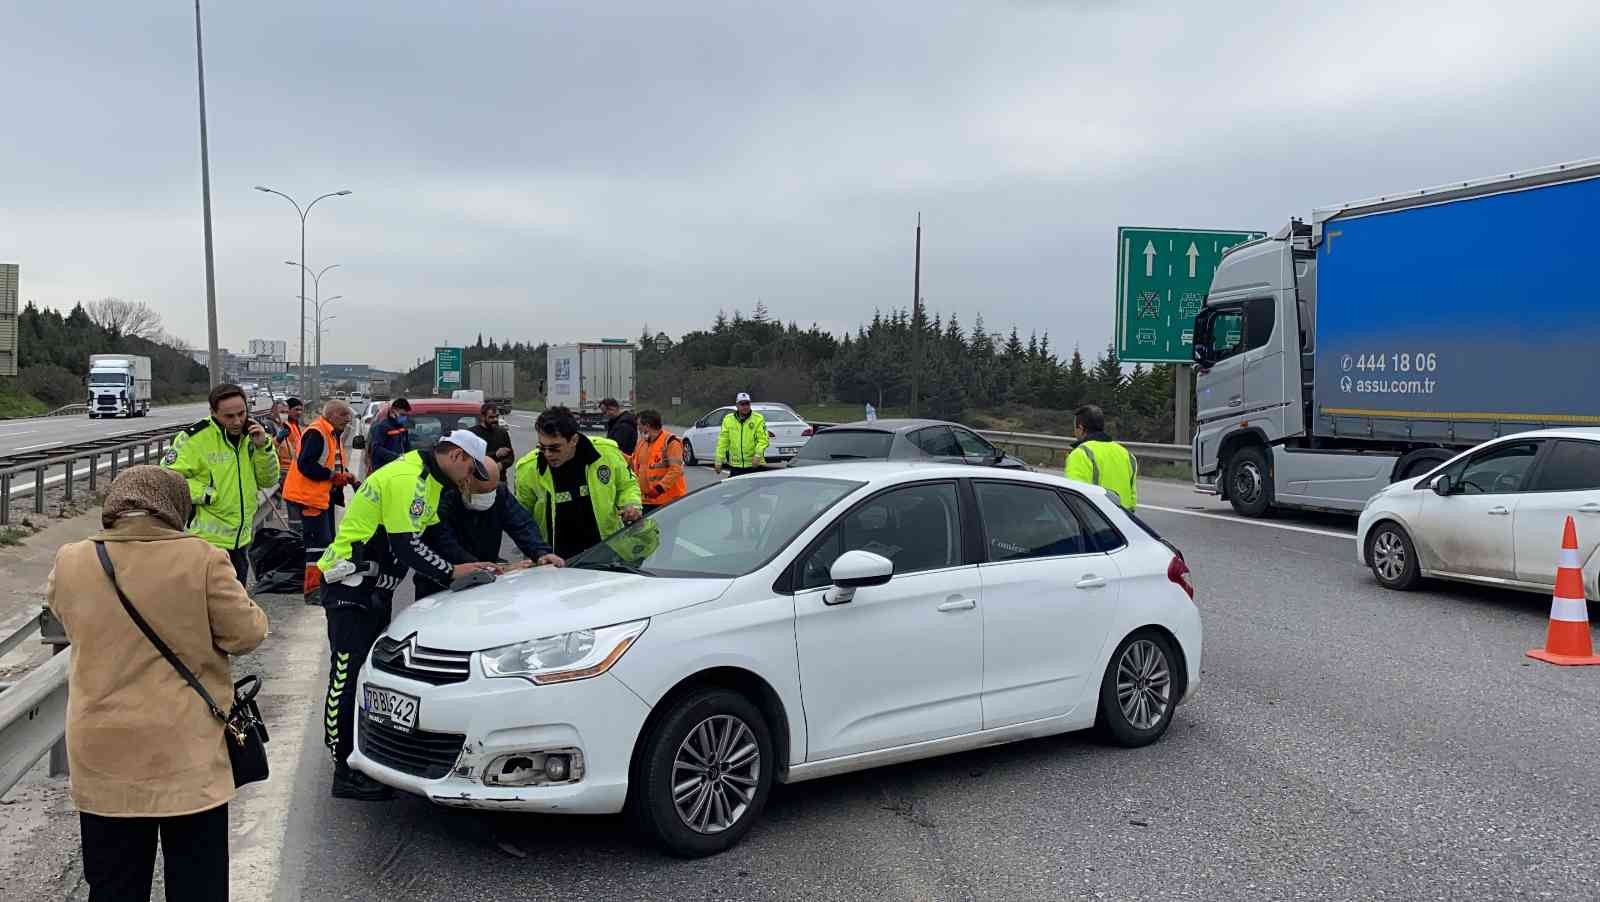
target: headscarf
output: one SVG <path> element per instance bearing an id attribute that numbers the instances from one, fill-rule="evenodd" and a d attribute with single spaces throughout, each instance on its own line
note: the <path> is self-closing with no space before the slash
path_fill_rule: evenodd
<path id="1" fill-rule="evenodd" d="M 102 526 L 111 529 L 117 520 L 127 514 L 140 513 L 153 517 L 174 529 L 181 531 L 185 529 L 191 512 L 191 502 L 187 481 L 174 471 L 151 465 L 138 465 L 122 471 L 112 483 L 102 508 Z"/>

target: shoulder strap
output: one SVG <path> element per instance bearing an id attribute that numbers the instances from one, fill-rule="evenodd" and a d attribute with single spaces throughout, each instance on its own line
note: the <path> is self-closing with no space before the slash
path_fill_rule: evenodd
<path id="1" fill-rule="evenodd" d="M 166 660 L 199 696 L 205 701 L 213 716 L 226 723 L 228 717 L 218 706 L 209 693 L 190 670 L 154 631 L 134 607 L 117 582 L 114 567 L 103 542 L 95 541 L 96 552 L 102 567 L 112 584 L 123 606 L 136 625 L 158 650 Z"/>

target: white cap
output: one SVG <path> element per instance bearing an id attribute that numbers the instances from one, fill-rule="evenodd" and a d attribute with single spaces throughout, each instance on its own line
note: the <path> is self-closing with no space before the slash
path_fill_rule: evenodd
<path id="1" fill-rule="evenodd" d="M 749 394 L 744 392 L 739 392 L 736 397 L 736 403 L 746 403 L 751 401 L 751 398 Z"/>
<path id="2" fill-rule="evenodd" d="M 486 466 L 488 461 L 486 441 L 471 431 L 463 429 L 457 429 L 440 439 L 464 450 L 474 462 L 473 477 L 485 482 L 488 478 Z"/>

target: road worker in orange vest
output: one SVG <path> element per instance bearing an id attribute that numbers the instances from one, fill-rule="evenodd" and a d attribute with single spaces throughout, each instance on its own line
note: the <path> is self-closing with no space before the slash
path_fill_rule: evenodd
<path id="1" fill-rule="evenodd" d="M 334 538 L 336 523 L 333 507 L 343 504 L 345 486 L 359 488 L 360 482 L 348 468 L 341 440 L 353 417 L 353 411 L 347 402 L 335 399 L 325 403 L 322 415 L 301 433 L 299 452 L 284 484 L 284 498 L 301 519 L 305 563 L 304 594 L 306 604 L 320 604 L 322 584 L 318 562 Z"/>
<path id="2" fill-rule="evenodd" d="M 681 439 L 663 428 L 661 417 L 657 410 L 644 410 L 637 415 L 637 440 L 630 462 L 640 487 L 643 505 L 646 511 L 663 506 L 684 496 L 687 492 Z"/>

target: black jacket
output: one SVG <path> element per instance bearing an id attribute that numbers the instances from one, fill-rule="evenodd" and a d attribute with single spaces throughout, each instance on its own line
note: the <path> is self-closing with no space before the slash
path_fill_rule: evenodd
<path id="1" fill-rule="evenodd" d="M 492 428 L 480 423 L 469 430 L 486 441 L 488 457 L 500 464 L 500 479 L 503 484 L 515 464 L 515 452 L 508 429 L 502 425 Z M 509 457 L 503 459 L 495 453 L 502 448 L 512 451 Z"/>
<path id="2" fill-rule="evenodd" d="M 635 416 L 632 412 L 624 412 L 608 420 L 607 427 L 607 437 L 617 443 L 625 456 L 631 456 L 637 443 L 637 424 Z"/>

